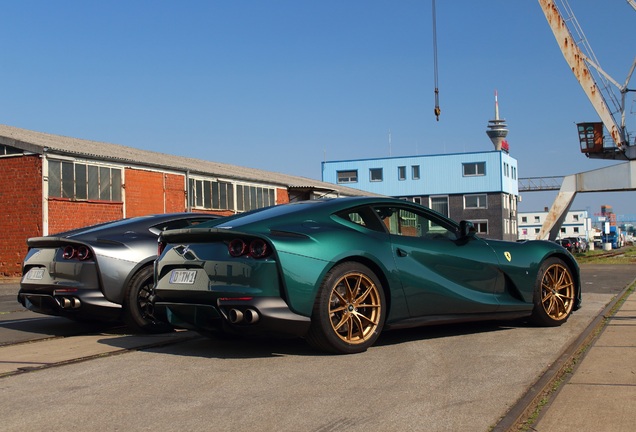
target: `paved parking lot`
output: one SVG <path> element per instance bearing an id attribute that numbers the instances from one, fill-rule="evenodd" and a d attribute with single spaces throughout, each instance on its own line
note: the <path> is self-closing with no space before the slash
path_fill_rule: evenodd
<path id="1" fill-rule="evenodd" d="M 313 351 L 302 340 L 250 339 L 231 341 L 213 341 L 198 337 L 180 344 L 133 351 L 1 378 L 0 413 L 4 430 L 147 430 L 151 429 L 228 430 L 236 428 L 281 431 L 328 431 L 344 429 L 356 431 L 417 430 L 427 431 L 490 430 L 567 347 L 573 343 L 611 299 L 636 277 L 636 270 L 624 265 L 620 273 L 607 268 L 584 268 L 584 306 L 561 328 L 536 328 L 520 325 L 494 323 L 433 327 L 388 332 L 366 353 L 349 356 L 330 356 Z M 125 347 L 130 335 L 102 335 L 91 342 L 118 348 Z"/>

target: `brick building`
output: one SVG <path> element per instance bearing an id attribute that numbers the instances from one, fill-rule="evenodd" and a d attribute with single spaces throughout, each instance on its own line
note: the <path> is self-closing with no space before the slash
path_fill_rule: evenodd
<path id="1" fill-rule="evenodd" d="M 345 196 L 368 195 L 357 190 L 310 179 L 232 165 L 141 150 L 119 145 L 60 136 L 0 125 L 0 167 L 3 177 L 0 187 L 0 231 L 4 234 L 0 245 L 0 276 L 13 276 L 21 274 L 21 263 L 27 251 L 26 240 L 30 237 L 47 235 L 93 224 L 148 214 L 190 211 L 228 215 L 266 206 L 325 196 Z"/>

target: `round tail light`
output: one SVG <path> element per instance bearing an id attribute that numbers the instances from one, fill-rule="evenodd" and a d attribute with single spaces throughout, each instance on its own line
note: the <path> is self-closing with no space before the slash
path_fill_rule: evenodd
<path id="1" fill-rule="evenodd" d="M 266 242 L 261 239 L 254 239 L 250 244 L 250 255 L 254 258 L 262 258 L 266 256 L 269 252 Z"/>
<path id="2" fill-rule="evenodd" d="M 80 260 L 85 260 L 89 258 L 90 256 L 90 250 L 85 246 L 79 246 L 77 249 L 77 258 Z"/>
<path id="3" fill-rule="evenodd" d="M 231 257 L 238 257 L 243 255 L 246 253 L 247 247 L 246 243 L 242 240 L 238 239 L 235 239 L 230 242 L 228 246 L 228 251 Z"/>
<path id="4" fill-rule="evenodd" d="M 63 255 L 62 253 L 63 258 L 68 260 L 74 258 L 76 253 L 76 251 L 74 247 L 69 245 L 70 246 L 66 246 L 63 250 Z"/>

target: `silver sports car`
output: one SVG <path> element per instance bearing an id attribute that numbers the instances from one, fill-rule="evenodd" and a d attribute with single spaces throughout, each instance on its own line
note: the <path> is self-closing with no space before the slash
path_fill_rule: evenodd
<path id="1" fill-rule="evenodd" d="M 147 299 L 153 284 L 153 264 L 157 254 L 157 240 L 160 233 L 167 229 L 187 228 L 220 216 L 197 213 L 174 213 L 153 215 L 124 219 L 47 236 L 30 238 L 27 242 L 29 249 L 23 264 L 23 274 L 17 300 L 28 309 L 43 314 L 61 316 L 80 321 L 124 321 L 136 331 L 153 332 L 162 332 L 170 329 L 169 325 L 155 320 L 149 311 Z"/>

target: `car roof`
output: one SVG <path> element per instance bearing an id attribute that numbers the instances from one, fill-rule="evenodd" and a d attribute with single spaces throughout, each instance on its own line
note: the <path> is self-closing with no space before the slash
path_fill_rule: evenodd
<path id="1" fill-rule="evenodd" d="M 268 219 L 295 214 L 298 216 L 305 212 L 310 219 L 322 216 L 327 216 L 351 208 L 367 205 L 395 205 L 408 206 L 424 210 L 440 216 L 442 218 L 449 219 L 430 209 L 415 203 L 408 201 L 394 198 L 384 197 L 343 197 L 341 198 L 329 198 L 314 200 L 300 201 L 292 203 L 279 205 L 241 214 L 227 218 L 220 222 L 214 222 L 215 228 L 233 228 L 263 221 Z"/>
<path id="2" fill-rule="evenodd" d="M 96 233 L 129 231 L 141 230 L 145 230 L 158 224 L 185 219 L 208 219 L 210 220 L 219 218 L 220 216 L 211 214 L 188 212 L 177 213 L 154 214 L 122 219 L 79 228 L 55 234 L 56 237 L 65 237 L 69 238 L 74 236 L 92 234 Z"/>

